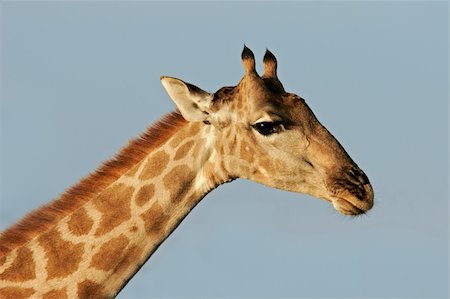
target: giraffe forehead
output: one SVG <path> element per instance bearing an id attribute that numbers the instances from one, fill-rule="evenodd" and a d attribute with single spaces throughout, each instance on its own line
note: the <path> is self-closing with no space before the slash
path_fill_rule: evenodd
<path id="1" fill-rule="evenodd" d="M 277 93 L 265 88 L 254 89 L 248 90 L 239 85 L 235 87 L 226 87 L 220 90 L 216 93 L 215 100 L 213 104 L 214 119 L 221 123 L 220 127 L 228 126 L 229 124 L 242 122 L 246 123 L 253 122 L 260 118 L 271 116 L 287 114 L 283 111 L 289 109 L 290 103 L 286 99 L 286 94 Z"/>
<path id="2" fill-rule="evenodd" d="M 247 105 L 251 105 L 252 103 L 257 104 L 261 102 L 266 102 L 275 101 L 278 99 L 283 97 L 286 93 L 277 79 L 276 81 L 270 78 L 262 78 L 254 76 L 244 76 L 237 86 L 226 86 L 219 89 L 214 95 L 213 100 L 215 108 L 220 108 L 223 104 L 233 105 L 236 107 L 243 107 Z"/>

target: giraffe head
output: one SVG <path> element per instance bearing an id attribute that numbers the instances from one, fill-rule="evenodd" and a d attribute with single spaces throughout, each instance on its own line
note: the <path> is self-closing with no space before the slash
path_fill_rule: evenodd
<path id="1" fill-rule="evenodd" d="M 285 91 L 277 76 L 277 62 L 275 56 L 267 50 L 263 60 L 264 64 L 264 74 L 260 77 L 255 69 L 255 59 L 251 50 L 244 46 L 242 57 L 245 74 L 237 86 L 220 88 L 216 93 L 209 93 L 195 86 L 171 77 L 162 77 L 161 82 L 185 119 L 192 122 L 202 122 L 211 127 L 208 139 L 213 140 L 214 157 L 232 178 L 245 178 L 275 188 L 308 194 L 331 202 L 337 211 L 347 215 L 357 215 L 365 212 L 373 206 L 373 190 L 367 177 L 328 130 L 319 122 L 304 100 L 300 96 Z"/>

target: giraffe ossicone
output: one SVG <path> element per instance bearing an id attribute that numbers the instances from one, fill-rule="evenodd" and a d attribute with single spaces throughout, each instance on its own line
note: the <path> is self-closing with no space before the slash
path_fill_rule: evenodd
<path id="1" fill-rule="evenodd" d="M 267 50 L 264 60 L 264 75 L 259 76 L 255 68 L 255 60 L 252 51 L 245 46 L 242 56 L 245 74 L 236 86 L 223 87 L 214 93 L 207 92 L 193 85 L 172 77 L 161 77 L 161 82 L 178 109 L 151 127 L 139 138 L 131 142 L 114 158 L 49 204 L 34 211 L 0 235 L 0 298 L 113 298 L 126 284 L 158 247 L 207 193 L 221 184 L 239 178 L 247 179 L 275 188 L 312 195 L 330 202 L 341 214 L 356 215 L 367 212 L 373 205 L 373 190 L 367 177 L 328 130 L 321 125 L 303 99 L 295 94 L 286 92 L 277 76 L 277 62 L 275 56 Z"/>

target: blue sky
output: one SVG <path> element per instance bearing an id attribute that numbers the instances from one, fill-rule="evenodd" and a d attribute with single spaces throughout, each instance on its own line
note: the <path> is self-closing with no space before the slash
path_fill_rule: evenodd
<path id="1" fill-rule="evenodd" d="M 124 289 L 118 298 L 201 297 L 392 298 L 448 298 L 448 80 L 448 2 L 124 2 L 1 2 L 1 117 L 2 139 L 0 229 L 6 228 L 27 212 L 55 197 L 114 153 L 131 138 L 174 107 L 159 82 L 159 75 L 176 76 L 210 91 L 237 83 L 243 74 L 240 57 L 244 42 L 252 49 L 260 63 L 266 46 L 278 57 L 279 76 L 286 89 L 303 97 L 319 119 L 338 139 L 371 180 L 376 194 L 375 208 L 367 217 L 351 219 L 336 213 L 331 205 L 308 196 L 275 190 L 242 180 L 221 186 L 202 201 Z"/>

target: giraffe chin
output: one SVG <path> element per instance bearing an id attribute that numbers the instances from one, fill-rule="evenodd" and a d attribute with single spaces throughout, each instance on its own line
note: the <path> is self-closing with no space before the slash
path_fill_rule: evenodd
<path id="1" fill-rule="evenodd" d="M 355 205 L 349 200 L 348 200 L 341 198 L 333 198 L 331 202 L 332 202 L 334 208 L 340 213 L 344 215 L 353 216 L 362 215 L 360 214 L 364 214 L 371 208 L 365 209 L 361 207 L 358 207 Z"/>

